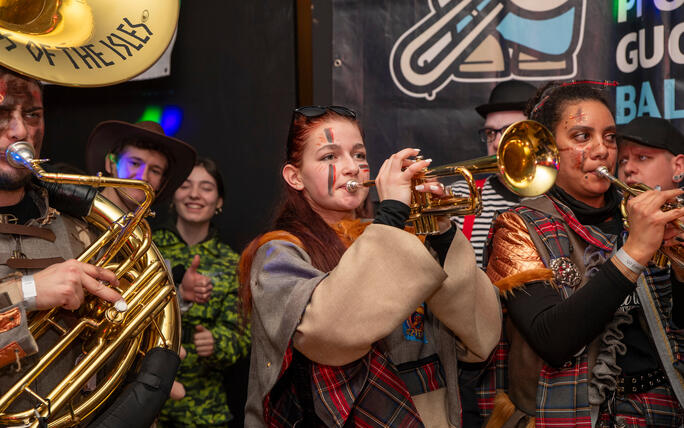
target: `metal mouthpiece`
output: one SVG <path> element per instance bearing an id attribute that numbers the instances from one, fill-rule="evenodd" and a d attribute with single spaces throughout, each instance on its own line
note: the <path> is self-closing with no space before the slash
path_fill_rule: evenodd
<path id="1" fill-rule="evenodd" d="M 362 185 L 360 183 L 353 180 L 351 180 L 346 183 L 346 190 L 351 193 L 353 193 L 357 191 Z"/>
<path id="2" fill-rule="evenodd" d="M 609 171 L 608 171 L 607 167 L 603 166 L 599 166 L 595 171 L 597 174 L 605 178 L 609 179 L 613 178 Z"/>
<path id="3" fill-rule="evenodd" d="M 27 168 L 31 161 L 34 157 L 35 153 L 32 145 L 24 141 L 19 141 L 8 146 L 5 152 L 5 158 L 10 165 L 16 168 Z"/>

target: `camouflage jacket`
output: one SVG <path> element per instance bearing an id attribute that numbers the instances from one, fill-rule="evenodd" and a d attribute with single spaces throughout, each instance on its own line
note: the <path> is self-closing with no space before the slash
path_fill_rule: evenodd
<path id="1" fill-rule="evenodd" d="M 227 402 L 227 396 L 224 388 L 223 373 L 225 369 L 242 357 L 246 356 L 250 347 L 249 328 L 245 332 L 240 325 L 238 315 L 238 283 L 236 270 L 239 257 L 228 245 L 220 241 L 216 231 L 212 230 L 206 240 L 192 246 L 188 246 L 173 227 L 167 226 L 153 233 L 153 240 L 159 249 L 172 266 L 181 265 L 188 267 L 194 255 L 199 254 L 201 259 L 199 272 L 212 278 L 213 288 L 210 300 L 205 304 L 194 303 L 182 316 L 183 333 L 182 344 L 188 355 L 181 363 L 176 380 L 182 383 L 186 390 L 186 396 L 178 401 L 168 400 L 159 417 L 159 425 L 163 427 L 198 426 L 226 426 L 231 417 Z M 197 325 L 201 325 L 211 331 L 214 339 L 214 353 L 208 357 L 201 357 L 197 355 L 192 339 Z"/>

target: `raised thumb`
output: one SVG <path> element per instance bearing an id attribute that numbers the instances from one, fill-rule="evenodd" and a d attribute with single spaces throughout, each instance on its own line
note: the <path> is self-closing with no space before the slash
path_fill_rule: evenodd
<path id="1" fill-rule="evenodd" d="M 196 271 L 199 268 L 200 264 L 200 257 L 199 255 L 195 255 L 192 261 L 189 269 L 192 270 Z"/>

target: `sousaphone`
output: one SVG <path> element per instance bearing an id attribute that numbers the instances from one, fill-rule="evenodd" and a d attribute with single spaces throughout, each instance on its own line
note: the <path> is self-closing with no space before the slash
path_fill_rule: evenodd
<path id="1" fill-rule="evenodd" d="M 106 86 L 126 81 L 145 71 L 157 61 L 167 48 L 175 32 L 180 4 L 178 0 L 0 0 L 0 64 L 19 73 L 29 75 L 39 80 L 67 86 Z"/>
<path id="2" fill-rule="evenodd" d="M 79 310 L 67 316 L 71 322 L 65 323 L 62 309 L 32 313 L 29 327 L 36 340 L 49 333 L 58 336 L 53 348 L 41 348 L 39 360 L 30 364 L 17 361 L 18 381 L 11 386 L 0 390 L 0 426 L 35 427 L 47 423 L 50 427 L 85 425 L 101 410 L 101 405 L 120 392 L 127 375 L 142 367 L 155 366 L 148 357 L 160 355 L 159 349 L 175 358 L 180 346 L 180 313 L 172 279 L 161 255 L 152 242 L 149 226 L 145 221 L 154 193 L 149 185 L 141 181 L 45 172 L 41 166 L 42 160 L 34 158 L 31 144 L 19 142 L 8 148 L 5 157 L 15 167 L 27 168 L 41 181 L 61 186 L 84 185 L 94 187 L 132 187 L 145 191 L 146 199 L 134 213 L 126 213 L 97 193 L 82 216 L 101 234 L 77 259 L 111 269 L 120 280 L 119 290 L 128 303 L 128 309 L 121 314 L 109 304 L 89 295 Z M 148 69 L 166 50 L 175 32 L 179 9 L 178 0 L 0 0 L 0 65 L 38 80 L 69 86 L 104 86 L 126 81 Z M 49 391 L 36 388 L 37 378 L 62 376 Z M 54 369 L 53 365 L 75 351 L 81 355 L 64 369 Z M 138 426 L 144 415 L 122 416 L 127 427 Z M 99 426 L 111 426 L 108 422 L 117 418 L 106 412 L 94 422 Z M 151 385 L 160 380 L 144 370 Z M 146 408 L 157 408 L 163 401 L 157 403 L 145 402 Z M 119 400 L 133 395 L 120 394 Z"/>

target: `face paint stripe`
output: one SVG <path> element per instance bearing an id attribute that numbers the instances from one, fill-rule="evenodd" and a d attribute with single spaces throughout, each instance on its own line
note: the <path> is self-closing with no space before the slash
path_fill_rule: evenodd
<path id="1" fill-rule="evenodd" d="M 335 179 L 335 166 L 333 165 L 329 165 L 328 186 L 328 195 L 332 197 L 334 185 Z"/>
<path id="2" fill-rule="evenodd" d="M 368 172 L 369 170 L 369 165 L 367 164 L 360 164 L 359 166 L 360 170 L 364 172 Z"/>
<path id="3" fill-rule="evenodd" d="M 324 128 L 324 132 L 328 143 L 334 143 L 334 138 L 333 129 L 331 128 Z"/>

